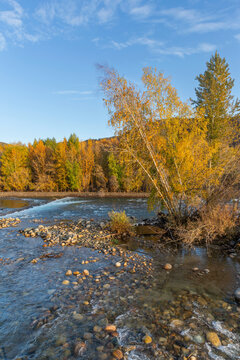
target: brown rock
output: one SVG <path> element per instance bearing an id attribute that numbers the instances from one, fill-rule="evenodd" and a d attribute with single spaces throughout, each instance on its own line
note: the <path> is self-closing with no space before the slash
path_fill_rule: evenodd
<path id="1" fill-rule="evenodd" d="M 123 359 L 124 356 L 123 355 L 122 351 L 118 349 L 116 350 L 114 350 L 112 354 L 114 357 L 114 358 L 119 360 Z"/>
<path id="2" fill-rule="evenodd" d="M 87 349 L 86 343 L 84 342 L 79 342 L 75 344 L 74 350 L 74 354 L 77 356 L 81 356 Z"/>
<path id="3" fill-rule="evenodd" d="M 172 269 L 172 265 L 169 263 L 167 263 L 164 265 L 164 269 L 167 270 L 171 270 Z"/>
<path id="4" fill-rule="evenodd" d="M 147 335 L 143 337 L 143 342 L 146 344 L 150 344 L 152 342 L 152 338 L 148 335 Z"/>
<path id="5" fill-rule="evenodd" d="M 207 340 L 215 347 L 217 347 L 221 346 L 221 342 L 218 336 L 215 332 L 208 332 L 206 335 Z"/>
<path id="6" fill-rule="evenodd" d="M 107 325 L 105 329 L 105 331 L 111 332 L 115 332 L 116 330 L 116 326 L 114 325 Z"/>

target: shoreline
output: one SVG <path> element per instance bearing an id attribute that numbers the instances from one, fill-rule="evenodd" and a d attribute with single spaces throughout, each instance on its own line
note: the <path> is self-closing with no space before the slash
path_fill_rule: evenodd
<path id="1" fill-rule="evenodd" d="M 35 191 L 31 192 L 30 191 L 26 192 L 20 192 L 11 191 L 7 192 L 0 192 L 0 198 L 7 198 L 11 197 L 20 198 L 60 198 L 70 197 L 93 198 L 148 198 L 150 194 L 148 193 L 138 193 L 130 192 L 132 193 L 120 192 L 39 192 Z"/>

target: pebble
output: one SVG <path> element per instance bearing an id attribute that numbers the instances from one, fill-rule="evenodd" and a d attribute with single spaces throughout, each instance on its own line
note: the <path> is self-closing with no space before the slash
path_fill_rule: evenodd
<path id="1" fill-rule="evenodd" d="M 145 335 L 143 338 L 143 342 L 146 344 L 148 344 L 152 343 L 152 339 L 149 335 Z"/>
<path id="2" fill-rule="evenodd" d="M 114 357 L 114 358 L 119 360 L 123 359 L 124 356 L 123 355 L 122 351 L 118 349 L 116 350 L 114 350 L 112 354 Z"/>
<path id="3" fill-rule="evenodd" d="M 121 263 L 119 262 L 118 262 L 114 265 L 117 267 L 121 267 Z"/>
<path id="4" fill-rule="evenodd" d="M 181 320 L 177 319 L 173 319 L 170 324 L 170 326 L 175 327 L 182 327 L 184 324 L 185 323 Z"/>
<path id="5" fill-rule="evenodd" d="M 71 276 L 72 275 L 72 271 L 70 270 L 66 270 L 68 271 L 64 274 L 67 276 Z"/>
<path id="6" fill-rule="evenodd" d="M 89 271 L 85 269 L 83 272 L 83 273 L 85 276 L 89 276 Z"/>
<path id="7" fill-rule="evenodd" d="M 102 330 L 102 328 L 96 325 L 95 327 L 94 325 L 93 331 L 97 333 L 100 333 Z"/>
<path id="8" fill-rule="evenodd" d="M 79 356 L 83 355 L 83 354 L 87 349 L 86 343 L 84 342 L 79 342 L 75 344 L 74 351 L 75 356 Z"/>
<path id="9" fill-rule="evenodd" d="M 93 336 L 93 334 L 88 332 L 84 333 L 84 336 L 83 336 L 85 340 L 90 340 Z"/>
<path id="10" fill-rule="evenodd" d="M 82 314 L 76 313 L 74 311 L 73 316 L 73 318 L 76 320 L 81 321 L 85 318 L 84 317 Z"/>
<path id="11" fill-rule="evenodd" d="M 234 291 L 234 296 L 238 303 L 239 302 L 240 304 L 240 288 L 237 288 L 235 292 Z"/>
<path id="12" fill-rule="evenodd" d="M 70 281 L 69 283 L 69 280 L 63 280 L 62 283 L 64 285 L 69 285 Z"/>
<path id="13" fill-rule="evenodd" d="M 204 344 L 205 342 L 205 340 L 203 336 L 199 334 L 195 336 L 194 336 L 193 340 L 197 343 L 200 344 Z"/>
<path id="14" fill-rule="evenodd" d="M 215 332 L 207 332 L 206 337 L 209 342 L 215 347 L 217 347 L 221 346 L 221 342 L 218 336 Z"/>
<path id="15" fill-rule="evenodd" d="M 106 284 L 102 287 L 105 289 L 108 289 L 112 286 L 110 284 Z"/>
<path id="16" fill-rule="evenodd" d="M 111 332 L 115 332 L 117 329 L 115 325 L 110 325 L 112 324 L 108 325 L 105 327 L 105 331 Z"/>
<path id="17" fill-rule="evenodd" d="M 172 269 L 172 265 L 169 263 L 167 263 L 164 265 L 164 269 L 167 270 L 171 270 Z"/>

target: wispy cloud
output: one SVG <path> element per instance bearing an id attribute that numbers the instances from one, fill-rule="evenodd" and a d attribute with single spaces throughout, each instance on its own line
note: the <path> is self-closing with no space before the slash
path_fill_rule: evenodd
<path id="1" fill-rule="evenodd" d="M 240 41 L 240 33 L 236 35 L 235 34 L 235 38 L 239 41 Z"/>
<path id="2" fill-rule="evenodd" d="M 112 21 L 119 11 L 134 17 L 136 21 L 148 17 L 152 14 L 152 6 L 140 0 L 83 0 L 79 1 L 75 0 L 47 0 L 39 6 L 36 12 L 37 17 L 42 21 L 49 25 L 55 19 L 57 19 L 70 26 L 79 26 L 88 24 L 93 22 L 101 24 L 105 24 Z"/>
<path id="3" fill-rule="evenodd" d="M 215 31 L 224 30 L 236 29 L 240 28 L 240 18 L 238 12 L 230 16 L 229 14 L 223 12 L 219 14 L 218 12 L 208 14 L 204 14 L 194 9 L 186 9 L 182 7 L 174 7 L 176 8 L 171 8 L 160 11 L 160 15 L 166 18 L 172 19 L 173 22 L 169 22 L 168 24 L 174 24 L 175 28 L 180 28 L 182 33 L 183 32 L 206 33 Z"/>
<path id="4" fill-rule="evenodd" d="M 9 40 L 15 43 L 22 44 L 24 41 L 35 42 L 39 40 L 39 36 L 36 34 L 32 34 L 27 32 L 24 25 L 24 20 L 27 16 L 27 15 L 21 5 L 17 1 L 13 0 L 4 0 L 3 4 L 5 8 L 2 10 L 0 10 L 0 24 L 2 32 L 0 39 L 0 51 L 5 49 L 7 44 Z"/>
<path id="5" fill-rule="evenodd" d="M 3 51 L 5 49 L 6 45 L 6 41 L 4 36 L 0 33 L 0 51 Z"/>
<path id="6" fill-rule="evenodd" d="M 161 41 L 146 37 L 138 37 L 140 38 L 131 39 L 125 42 L 111 41 L 110 46 L 116 48 L 117 50 L 121 50 L 131 46 L 137 45 L 144 46 L 148 48 L 153 52 L 158 54 L 167 55 L 173 55 L 183 57 L 186 55 L 190 55 L 198 53 L 207 52 L 211 52 L 216 50 L 216 45 L 208 43 L 201 43 L 196 46 L 192 47 L 170 46 L 167 45 L 166 42 Z"/>
<path id="7" fill-rule="evenodd" d="M 146 18 L 153 14 L 152 13 L 153 9 L 152 6 L 148 5 L 144 5 L 142 6 L 138 6 L 130 8 L 130 12 L 129 10 L 130 15 L 132 15 L 138 18 Z"/>

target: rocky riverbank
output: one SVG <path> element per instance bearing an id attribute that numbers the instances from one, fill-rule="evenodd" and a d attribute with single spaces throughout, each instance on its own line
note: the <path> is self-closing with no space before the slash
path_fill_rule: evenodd
<path id="1" fill-rule="evenodd" d="M 115 359 L 206 360 L 210 358 L 237 359 L 240 353 L 239 342 L 239 317 L 238 290 L 226 299 L 219 295 L 215 296 L 213 284 L 214 270 L 203 262 L 194 266 L 189 263 L 185 268 L 174 253 L 159 257 L 160 252 L 156 256 L 156 251 L 141 253 L 141 242 L 155 243 L 151 240 L 137 237 L 132 240 L 140 246 L 138 252 L 129 251 L 127 238 L 122 242 L 109 229 L 106 221 L 94 221 L 81 219 L 77 222 L 71 221 L 59 221 L 48 226 L 37 218 L 28 228 L 18 230 L 17 239 L 24 241 L 23 234 L 26 238 L 26 244 L 39 244 L 38 256 L 33 257 L 32 252 L 14 262 L 6 262 L 6 265 L 17 266 L 19 260 L 21 269 L 28 266 L 28 273 L 35 273 L 36 278 L 43 272 L 49 273 L 49 296 L 51 296 L 51 306 L 41 311 L 39 315 L 31 319 L 31 330 L 39 340 L 31 342 L 24 356 L 17 358 L 24 360 L 33 355 L 40 360 L 53 359 L 70 360 L 78 358 L 86 359 L 111 360 Z M 206 283 L 205 289 L 200 291 L 191 284 Z M 71 255 L 71 260 L 65 265 L 66 258 Z M 55 266 L 60 269 L 56 277 Z M 10 223 L 16 224 L 13 218 Z M 225 276 L 222 271 L 221 279 Z"/>
<path id="2" fill-rule="evenodd" d="M 11 227 L 15 227 L 16 226 L 21 222 L 19 218 L 2 218 L 4 219 L 0 219 L 0 229 Z"/>

